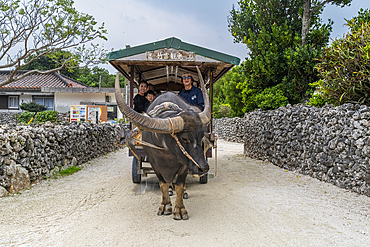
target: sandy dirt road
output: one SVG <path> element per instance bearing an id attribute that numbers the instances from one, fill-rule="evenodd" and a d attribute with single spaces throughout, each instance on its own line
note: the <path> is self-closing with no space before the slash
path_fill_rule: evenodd
<path id="1" fill-rule="evenodd" d="M 156 178 L 148 175 L 140 185 L 131 183 L 131 158 L 127 154 L 127 149 L 121 150 L 91 161 L 83 165 L 84 169 L 70 176 L 55 180 L 45 181 L 20 194 L 0 199 L 0 246 L 198 246 L 370 246 L 370 198 L 352 193 L 309 177 L 286 171 L 273 165 L 247 158 L 242 156 L 243 145 L 219 140 L 218 147 L 218 177 L 209 180 L 208 184 L 199 184 L 197 178 L 189 178 L 187 188 L 190 198 L 184 202 L 190 218 L 186 221 L 174 221 L 171 216 L 157 216 L 156 212 L 160 203 L 160 193 Z M 214 173 L 214 162 L 210 159 L 211 173 Z"/>

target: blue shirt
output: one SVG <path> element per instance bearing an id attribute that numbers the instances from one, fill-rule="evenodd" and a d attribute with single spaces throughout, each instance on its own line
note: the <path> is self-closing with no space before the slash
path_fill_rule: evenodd
<path id="1" fill-rule="evenodd" d="M 185 101 L 192 105 L 199 107 L 202 111 L 204 107 L 204 101 L 201 89 L 197 87 L 193 86 L 192 86 L 190 90 L 187 90 L 183 89 L 179 94 Z"/>

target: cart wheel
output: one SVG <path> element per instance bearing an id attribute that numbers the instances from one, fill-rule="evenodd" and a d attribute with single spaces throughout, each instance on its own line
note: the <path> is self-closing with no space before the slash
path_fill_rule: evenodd
<path id="1" fill-rule="evenodd" d="M 141 159 L 139 162 L 135 156 L 134 155 L 132 162 L 132 179 L 133 183 L 140 183 L 141 181 L 141 174 L 138 174 L 138 171 L 141 169 L 142 165 Z"/>
<path id="2" fill-rule="evenodd" d="M 203 176 L 199 178 L 199 182 L 202 184 L 206 184 L 208 181 L 208 173 Z"/>

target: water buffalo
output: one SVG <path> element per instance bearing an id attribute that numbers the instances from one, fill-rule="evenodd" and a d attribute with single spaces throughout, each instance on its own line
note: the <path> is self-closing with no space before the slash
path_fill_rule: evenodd
<path id="1" fill-rule="evenodd" d="M 155 146 L 155 147 L 144 145 L 144 149 L 148 156 L 150 164 L 159 180 L 160 187 L 162 194 L 162 201 L 157 214 L 160 215 L 168 215 L 172 214 L 172 204 L 168 193 L 170 184 L 176 179 L 175 186 L 176 196 L 175 207 L 173 213 L 175 220 L 185 220 L 189 218 L 183 202 L 183 198 L 185 187 L 185 180 L 190 166 L 191 171 L 200 175 L 208 173 L 209 167 L 205 158 L 202 146 L 202 139 L 204 136 L 204 127 L 208 125 L 211 117 L 209 101 L 201 74 L 197 67 L 202 87 L 203 95 L 205 102 L 204 110 L 201 112 L 188 104 L 178 96 L 170 92 L 164 94 L 157 97 L 149 107 L 147 113 L 157 112 L 154 117 L 137 113 L 124 103 L 119 86 L 118 77 L 117 73 L 115 88 L 117 104 L 122 113 L 135 125 L 142 131 L 142 140 Z M 159 110 L 165 108 L 165 111 Z"/>

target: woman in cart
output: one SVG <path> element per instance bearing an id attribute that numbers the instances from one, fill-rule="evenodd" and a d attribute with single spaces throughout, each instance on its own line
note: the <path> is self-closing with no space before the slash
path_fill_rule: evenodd
<path id="1" fill-rule="evenodd" d="M 146 98 L 147 86 L 148 86 L 147 82 L 143 81 L 141 81 L 139 85 L 139 93 L 135 96 L 133 100 L 134 106 L 134 110 L 137 112 L 141 113 L 145 112 L 148 101 Z"/>

